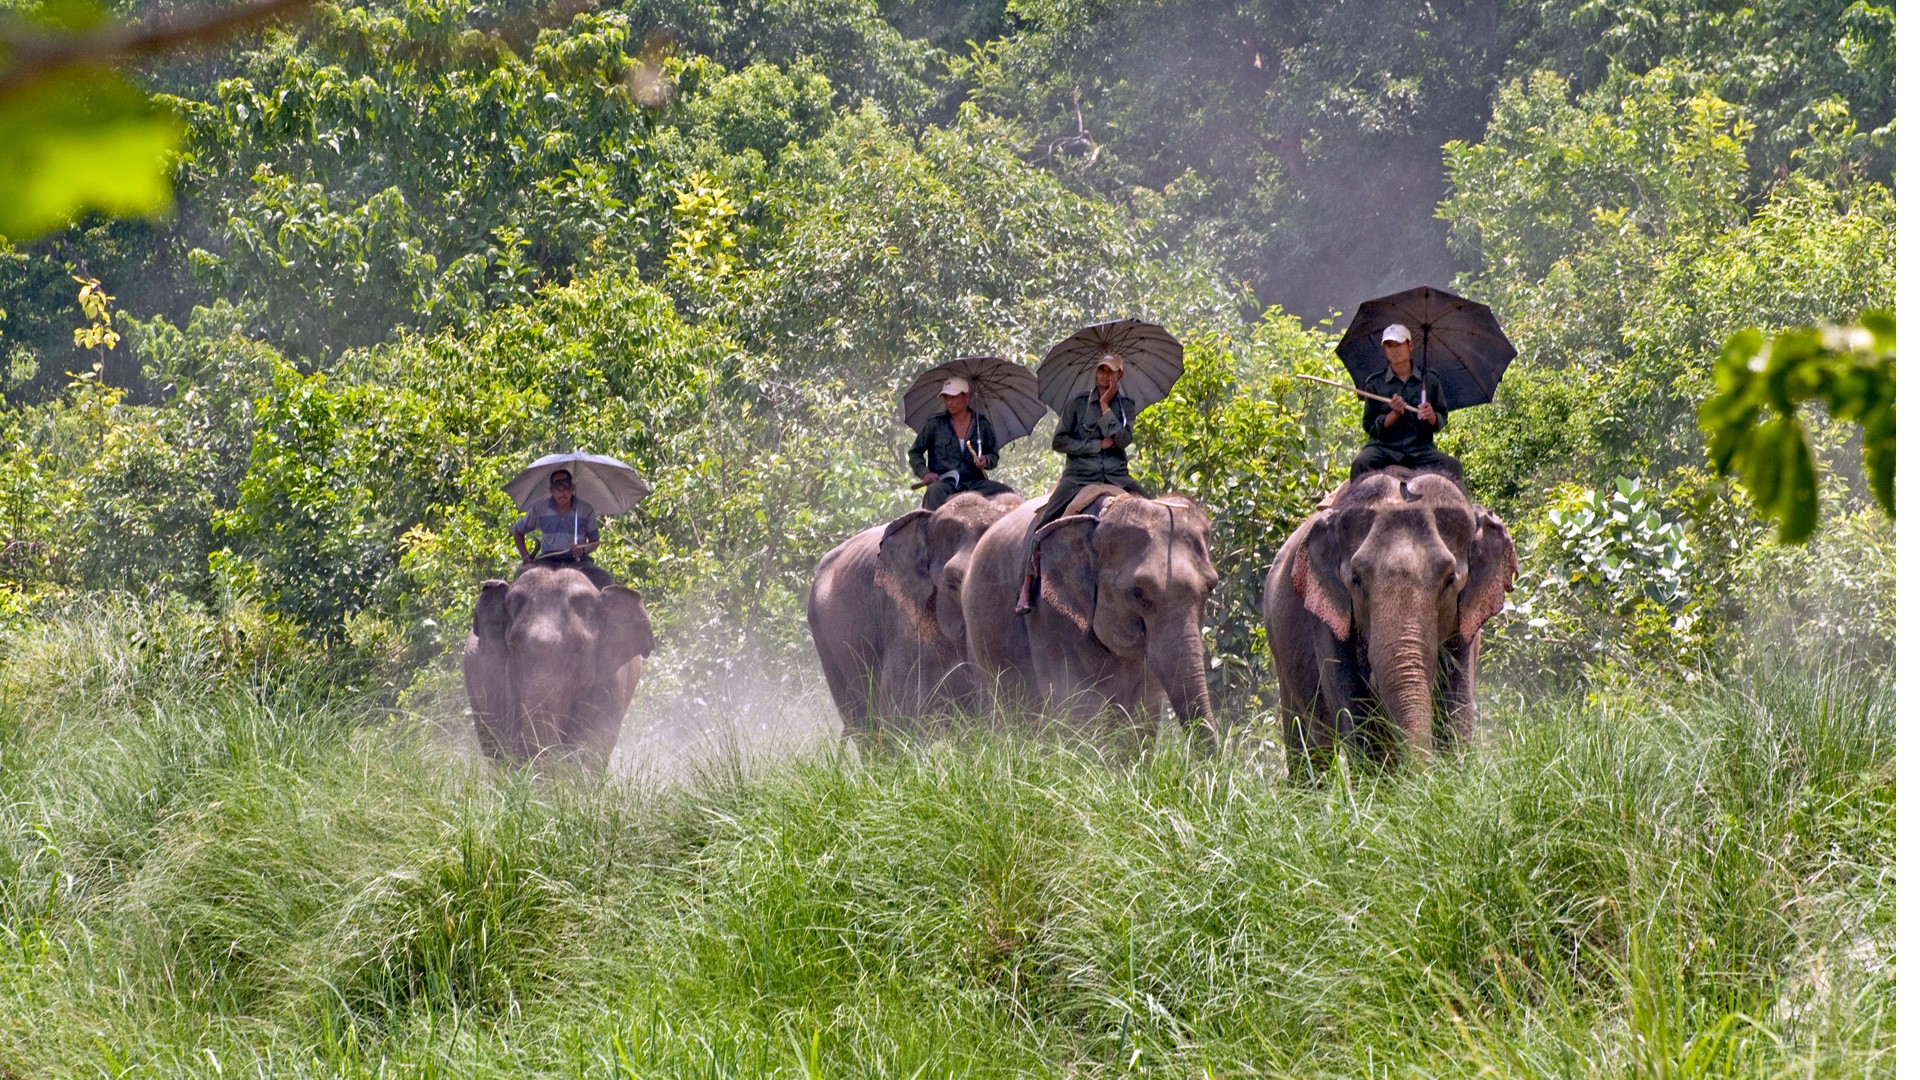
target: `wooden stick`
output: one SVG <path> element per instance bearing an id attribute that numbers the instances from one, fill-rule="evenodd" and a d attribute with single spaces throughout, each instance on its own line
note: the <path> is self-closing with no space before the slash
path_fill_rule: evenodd
<path id="1" fill-rule="evenodd" d="M 23 26 L 11 20 L 0 26 L 0 37 L 8 47 L 9 61 L 0 72 L 0 98 L 16 93 L 45 78 L 79 67 L 103 66 L 213 43 L 272 21 L 291 16 L 310 6 L 315 0 L 252 0 L 237 7 L 172 14 L 129 27 L 108 25 L 85 33 L 65 34 Z"/>
<path id="2" fill-rule="evenodd" d="M 1366 399 L 1390 405 L 1392 399 L 1361 390 L 1343 383 L 1300 373 L 1293 373 L 1294 377 L 1348 391 Z"/>

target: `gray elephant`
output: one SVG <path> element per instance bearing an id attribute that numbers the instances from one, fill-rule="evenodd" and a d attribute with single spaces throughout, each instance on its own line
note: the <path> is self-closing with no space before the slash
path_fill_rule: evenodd
<path id="1" fill-rule="evenodd" d="M 880 719 L 917 716 L 941 707 L 971 704 L 977 686 L 967 662 L 966 633 L 958 596 L 978 538 L 1021 500 L 1015 493 L 991 497 L 961 492 L 935 510 L 916 509 L 887 524 L 865 530 L 828 552 L 819 563 L 808 601 L 808 624 L 830 691 L 849 736 L 871 735 Z"/>
<path id="2" fill-rule="evenodd" d="M 1387 759 L 1402 747 L 1415 758 L 1430 759 L 1437 746 L 1464 745 L 1471 737 L 1475 720 L 1474 688 L 1483 626 L 1502 606 L 1517 569 L 1513 544 L 1500 518 L 1472 501 L 1452 478 L 1395 467 L 1353 481 L 1293 532 L 1274 561 L 1264 587 L 1263 610 L 1284 709 L 1294 718 L 1296 743 L 1317 754 L 1329 750 L 1337 737 Z M 1375 711 L 1383 709 L 1396 734 L 1369 726 Z M 1444 711 L 1443 724 L 1435 731 L 1436 696 Z"/>
<path id="3" fill-rule="evenodd" d="M 979 542 L 961 594 L 972 654 L 983 675 L 1005 694 L 1031 696 L 1082 721 L 1113 705 L 1141 719 L 1155 711 L 1163 697 L 1184 724 L 1212 719 L 1201 627 L 1202 608 L 1220 579 L 1208 551 L 1210 520 L 1197 504 L 1181 495 L 1150 499 L 1116 492 L 1097 515 L 1074 511 L 1041 529 L 1034 544 L 1041 582 L 1039 600 L 1027 616 L 1013 613 L 1025 568 L 1022 563 L 1025 529 L 1042 500 L 1033 500 L 994 524 Z"/>
<path id="4" fill-rule="evenodd" d="M 482 583 L 464 656 L 465 683 L 481 748 L 494 759 L 527 760 L 562 753 L 603 767 L 611 756 L 645 659 L 655 648 L 651 624 L 638 592 L 622 586 L 597 587 L 584 573 L 569 567 L 532 566 L 510 583 L 494 579 Z"/>

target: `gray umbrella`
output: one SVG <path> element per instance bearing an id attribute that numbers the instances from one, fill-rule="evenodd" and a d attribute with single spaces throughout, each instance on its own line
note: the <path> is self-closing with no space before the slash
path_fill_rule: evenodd
<path id="1" fill-rule="evenodd" d="M 1038 370 L 1040 398 L 1064 416 L 1075 397 L 1094 389 L 1094 372 L 1101 358 L 1111 353 L 1120 356 L 1125 363 L 1120 392 L 1133 401 L 1137 410 L 1164 399 L 1183 371 L 1183 346 L 1160 326 L 1129 318 L 1087 326 L 1050 349 Z"/>
<path id="2" fill-rule="evenodd" d="M 901 421 L 917 432 L 928 419 L 943 414 L 945 409 L 940 397 L 941 384 L 950 376 L 966 380 L 971 388 L 971 407 L 987 416 L 990 425 L 1003 444 L 1031 433 L 1047 410 L 1038 395 L 1038 382 L 1033 372 L 1023 365 L 993 356 L 961 357 L 934 367 L 920 375 L 901 397 Z"/>
<path id="3" fill-rule="evenodd" d="M 623 514 L 639 503 L 652 490 L 631 466 L 612 457 L 581 453 L 558 453 L 539 458 L 502 487 L 521 509 L 531 512 L 542 505 L 548 494 L 548 483 L 551 472 L 564 468 L 570 472 L 574 481 L 576 498 L 585 501 L 600 515 Z"/>

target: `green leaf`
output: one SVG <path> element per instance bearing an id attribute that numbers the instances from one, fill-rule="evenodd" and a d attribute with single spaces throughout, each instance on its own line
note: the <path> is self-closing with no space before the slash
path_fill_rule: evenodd
<path id="1" fill-rule="evenodd" d="M 1782 543 L 1804 543 L 1812 534 L 1819 513 L 1815 472 L 1810 449 L 1798 425 L 1789 425 L 1779 438 L 1780 485 L 1775 504 L 1781 522 L 1779 535 Z"/>
<path id="2" fill-rule="evenodd" d="M 121 77 L 99 71 L 74 71 L 41 81 L 0 100 L 0 236 L 19 242 L 62 227 L 89 209 L 122 216 L 155 214 L 172 206 L 169 156 L 178 146 L 184 131 L 182 123 Z"/>
<path id="3" fill-rule="evenodd" d="M 1784 446 L 1780 434 L 1792 425 L 1790 420 L 1777 419 L 1753 429 L 1748 441 L 1738 454 L 1734 463 L 1742 480 L 1763 513 L 1773 516 L 1781 484 L 1780 450 Z"/>

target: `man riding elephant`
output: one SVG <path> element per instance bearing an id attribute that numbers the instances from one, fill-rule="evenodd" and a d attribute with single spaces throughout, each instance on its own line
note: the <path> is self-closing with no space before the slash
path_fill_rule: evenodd
<path id="1" fill-rule="evenodd" d="M 1028 569 L 1013 612 L 1023 615 L 1031 612 L 1035 579 L 1032 564 L 1035 537 L 1040 529 L 1061 516 L 1080 490 L 1092 484 L 1107 484 L 1144 497 L 1148 493 L 1130 476 L 1126 447 L 1132 442 L 1132 429 L 1137 410 L 1133 401 L 1120 390 L 1126 366 L 1122 357 L 1110 353 L 1100 359 L 1095 370 L 1095 389 L 1074 398 L 1060 420 L 1051 448 L 1068 458 L 1061 478 L 1041 511 L 1033 517 L 1026 534 L 1025 558 Z"/>
<path id="2" fill-rule="evenodd" d="M 1448 408 L 1440 382 L 1432 374 L 1413 370 L 1411 334 L 1407 327 L 1396 323 L 1385 328 L 1380 339 L 1389 365 L 1367 379 L 1361 388 L 1373 396 L 1366 401 L 1361 424 L 1370 437 L 1351 465 L 1349 480 L 1357 480 L 1365 474 L 1397 464 L 1415 470 L 1440 471 L 1464 484 L 1464 473 L 1458 460 L 1434 447 L 1434 435 L 1446 426 Z"/>
<path id="3" fill-rule="evenodd" d="M 988 478 L 984 473 L 997 467 L 1000 443 L 988 415 L 971 409 L 971 386 L 965 378 L 948 377 L 941 386 L 940 396 L 944 411 L 923 423 L 909 451 L 909 465 L 926 486 L 921 508 L 934 511 L 959 492 L 974 492 L 988 499 L 1014 491 L 1010 487 Z"/>
<path id="4" fill-rule="evenodd" d="M 597 586 L 602 588 L 614 584 L 613 575 L 593 561 L 591 553 L 600 543 L 599 516 L 591 504 L 575 497 L 574 481 L 570 469 L 555 469 L 549 477 L 549 497 L 512 525 L 511 536 L 521 558 L 519 574 L 536 565 L 553 567 L 570 566 L 584 574 Z M 529 532 L 539 532 L 539 552 L 537 556 L 529 553 L 526 537 Z"/>

